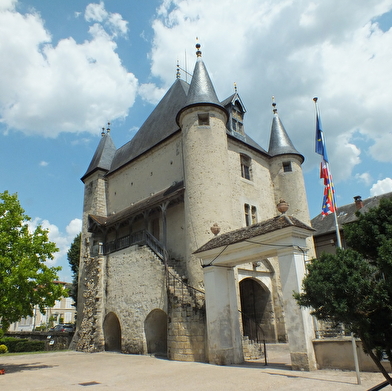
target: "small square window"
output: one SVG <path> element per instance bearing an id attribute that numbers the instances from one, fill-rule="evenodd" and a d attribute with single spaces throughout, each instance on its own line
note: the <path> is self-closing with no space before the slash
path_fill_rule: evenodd
<path id="1" fill-rule="evenodd" d="M 283 162 L 283 171 L 286 172 L 292 172 L 292 169 L 291 162 Z"/>
<path id="2" fill-rule="evenodd" d="M 210 124 L 209 118 L 209 114 L 198 114 L 198 125 L 201 126 L 209 126 Z"/>

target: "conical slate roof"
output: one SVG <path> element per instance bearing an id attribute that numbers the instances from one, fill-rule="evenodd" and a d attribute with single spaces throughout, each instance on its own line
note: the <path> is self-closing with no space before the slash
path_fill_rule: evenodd
<path id="1" fill-rule="evenodd" d="M 268 151 L 269 155 L 273 157 L 275 156 L 287 154 L 293 154 L 298 155 L 304 160 L 303 155 L 298 152 L 292 143 L 278 115 L 276 110 L 274 110 L 274 117 L 272 122 L 270 138 L 270 142 Z"/>
<path id="2" fill-rule="evenodd" d="M 214 88 L 207 70 L 205 65 L 201 57 L 198 57 L 195 66 L 194 71 L 189 90 L 188 96 L 186 101 L 185 106 L 189 106 L 202 103 L 214 104 L 222 107 L 218 99 Z"/>
<path id="3" fill-rule="evenodd" d="M 81 179 L 83 181 L 88 176 L 94 172 L 99 169 L 106 171 L 109 171 L 110 167 L 111 167 L 112 161 L 116 151 L 116 148 L 109 133 L 110 132 L 104 133 L 103 131 L 102 137 L 88 168 L 86 172 Z"/>
<path id="4" fill-rule="evenodd" d="M 222 106 L 218 98 L 207 70 L 205 65 L 201 57 L 201 53 L 199 50 L 196 55 L 198 55 L 193 74 L 187 97 L 184 107 L 178 112 L 176 119 L 178 124 L 179 117 L 182 111 L 189 107 L 195 106 L 206 105 L 213 105 L 218 107 L 224 111 L 227 115 L 226 109 Z"/>

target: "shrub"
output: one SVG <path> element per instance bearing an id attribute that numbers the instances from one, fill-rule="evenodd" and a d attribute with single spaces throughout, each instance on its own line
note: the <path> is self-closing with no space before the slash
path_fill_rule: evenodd
<path id="1" fill-rule="evenodd" d="M 0 339 L 0 344 L 3 344 L 7 346 L 9 352 L 12 353 L 16 352 L 16 345 L 21 342 L 25 342 L 29 340 L 28 339 L 24 339 L 12 337 L 4 337 Z"/>
<path id="2" fill-rule="evenodd" d="M 25 340 L 27 341 L 22 341 L 16 344 L 15 348 L 15 352 L 28 352 L 41 351 L 45 350 L 45 342 L 43 341 L 39 341 Z"/>
<path id="3" fill-rule="evenodd" d="M 2 344 L 0 346 L 0 354 L 3 354 L 8 353 L 8 349 L 6 345 Z"/>

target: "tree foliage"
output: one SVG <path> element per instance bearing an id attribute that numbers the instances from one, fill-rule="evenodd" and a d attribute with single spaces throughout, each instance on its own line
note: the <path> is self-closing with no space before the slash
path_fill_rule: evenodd
<path id="1" fill-rule="evenodd" d="M 299 305 L 312 308 L 312 312 L 319 320 L 330 320 L 342 324 L 361 339 L 365 353 L 369 354 L 391 385 L 392 381 L 380 362 L 382 354 L 386 354 L 392 365 L 392 341 L 390 337 L 392 333 L 392 199 L 381 199 L 378 207 L 371 209 L 366 213 L 357 212 L 357 221 L 344 226 L 344 235 L 349 248 L 345 250 L 337 249 L 336 255 L 324 253 L 308 265 L 308 273 L 303 282 L 303 293 L 296 293 L 295 297 Z"/>
<path id="2" fill-rule="evenodd" d="M 28 316 L 32 316 L 34 307 L 38 305 L 40 311 L 44 313 L 47 307 L 52 307 L 58 299 L 64 295 L 63 287 L 53 282 L 59 279 L 57 273 L 62 267 L 47 267 L 46 260 L 53 259 L 53 255 L 57 250 L 56 245 L 48 240 L 48 232 L 39 225 L 34 232 L 30 232 L 27 223 L 30 219 L 25 213 L 18 200 L 17 196 L 6 191 L 0 194 L 0 330 L 6 331 L 10 324 Z"/>
<path id="3" fill-rule="evenodd" d="M 81 241 L 81 233 L 79 233 L 74 239 L 67 253 L 67 258 L 73 274 L 72 289 L 71 287 L 70 295 L 75 303 L 75 307 L 77 306 L 78 286 L 79 264 L 80 257 Z"/>

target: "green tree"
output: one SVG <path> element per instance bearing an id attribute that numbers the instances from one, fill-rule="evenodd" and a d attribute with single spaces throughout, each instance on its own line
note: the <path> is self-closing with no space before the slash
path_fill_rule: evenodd
<path id="1" fill-rule="evenodd" d="M 59 279 L 57 273 L 62 267 L 48 267 L 46 261 L 53 258 L 53 253 L 57 251 L 56 245 L 48 240 L 48 232 L 39 225 L 32 234 L 27 223 L 30 219 L 22 208 L 16 195 L 6 191 L 0 194 L 0 332 L 6 331 L 10 324 L 24 317 L 32 316 L 34 307 L 38 305 L 40 311 L 45 314 L 45 308 L 54 306 L 56 300 L 60 299 L 65 293 L 60 285 L 53 282 Z"/>
<path id="2" fill-rule="evenodd" d="M 74 239 L 67 253 L 67 258 L 72 271 L 73 275 L 72 287 L 70 291 L 70 295 L 75 303 L 75 307 L 77 307 L 78 286 L 79 264 L 80 257 L 81 241 L 81 233 L 79 233 Z"/>
<path id="3" fill-rule="evenodd" d="M 357 212 L 358 220 L 344 227 L 344 234 L 349 248 L 345 250 L 337 249 L 336 255 L 324 253 L 308 265 L 308 273 L 303 282 L 303 293 L 295 293 L 294 295 L 299 305 L 313 309 L 311 313 L 321 320 L 328 320 L 342 324 L 361 339 L 365 353 L 370 356 L 389 383 L 392 385 L 392 379 L 382 365 L 381 360 L 382 355 L 386 354 L 392 367 L 392 341 L 390 337 L 392 333 L 392 199 L 381 199 L 379 206 L 370 210 L 364 214 Z"/>

